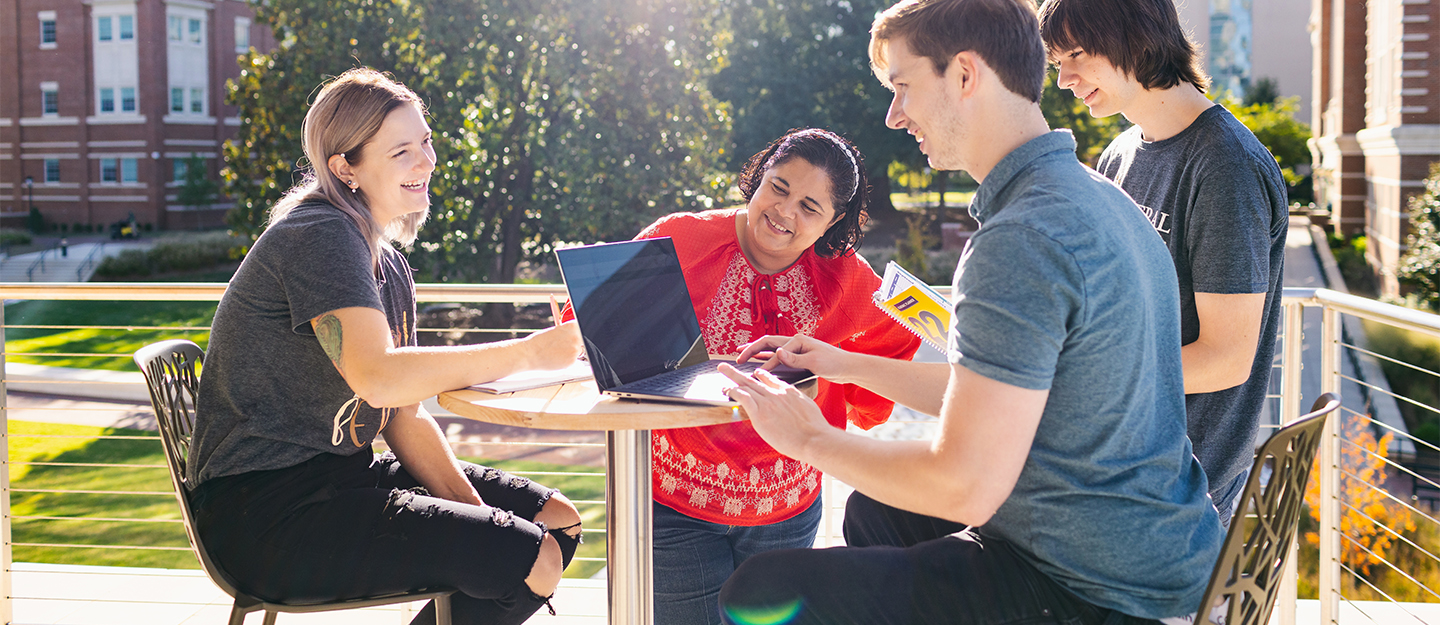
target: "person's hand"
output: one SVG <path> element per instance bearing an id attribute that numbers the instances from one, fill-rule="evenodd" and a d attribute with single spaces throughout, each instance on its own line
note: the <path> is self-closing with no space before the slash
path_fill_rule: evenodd
<path id="1" fill-rule="evenodd" d="M 849 370 L 849 353 L 839 348 L 809 336 L 797 335 L 792 337 L 767 335 L 756 341 L 744 346 L 737 359 L 737 363 L 742 363 L 751 358 L 766 358 L 761 368 L 768 371 L 780 364 L 809 371 L 832 382 L 846 383 L 846 375 Z"/>
<path id="2" fill-rule="evenodd" d="M 798 389 L 780 380 L 766 370 L 755 370 L 753 378 L 726 364 L 720 364 L 718 370 L 737 385 L 727 393 L 740 404 L 747 414 L 753 427 L 767 443 L 785 455 L 804 461 L 804 449 L 813 436 L 832 429 L 813 400 Z"/>
<path id="3" fill-rule="evenodd" d="M 535 332 L 524 339 L 529 345 L 530 369 L 549 370 L 565 368 L 573 364 L 583 349 L 583 343 L 577 322 L 571 321 L 556 326 Z"/>

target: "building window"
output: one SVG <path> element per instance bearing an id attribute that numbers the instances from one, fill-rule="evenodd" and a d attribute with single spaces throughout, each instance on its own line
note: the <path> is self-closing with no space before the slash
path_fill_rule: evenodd
<path id="1" fill-rule="evenodd" d="M 171 112 L 182 113 L 184 112 L 184 89 L 180 87 L 171 87 L 170 108 Z"/>
<path id="2" fill-rule="evenodd" d="M 167 27 L 168 39 L 172 41 L 178 41 L 182 40 L 182 30 L 184 21 L 182 17 L 172 15 L 168 17 Z"/>
<path id="3" fill-rule="evenodd" d="M 190 88 L 190 113 L 204 114 L 204 88 Z"/>
<path id="4" fill-rule="evenodd" d="M 114 89 L 110 88 L 103 88 L 99 90 L 99 110 L 103 113 L 111 113 L 115 111 L 115 98 Z"/>
<path id="5" fill-rule="evenodd" d="M 188 161 L 185 159 L 176 158 L 172 160 L 173 175 L 172 179 L 176 182 L 183 182 L 187 175 Z"/>
<path id="6" fill-rule="evenodd" d="M 47 183 L 56 183 L 60 182 L 60 163 L 59 159 L 44 159 L 44 181 Z"/>
<path id="7" fill-rule="evenodd" d="M 40 33 L 41 37 L 40 42 L 42 46 L 53 46 L 57 44 L 57 22 L 53 16 L 48 19 L 40 19 Z"/>
<path id="8" fill-rule="evenodd" d="M 135 112 L 137 109 L 136 94 L 136 89 L 132 87 L 126 87 L 121 89 L 121 110 L 124 112 Z"/>
<path id="9" fill-rule="evenodd" d="M 234 26 L 235 36 L 235 50 L 237 54 L 242 54 L 248 52 L 250 47 L 250 20 L 246 18 L 236 18 Z"/>
<path id="10" fill-rule="evenodd" d="M 112 17 L 108 16 L 98 17 L 97 26 L 98 39 L 103 42 L 112 41 L 113 37 L 112 26 Z"/>
<path id="11" fill-rule="evenodd" d="M 118 17 L 119 27 L 119 40 L 134 40 L 134 18 L 130 15 L 123 15 Z"/>
<path id="12" fill-rule="evenodd" d="M 42 115 L 49 116 L 55 116 L 59 114 L 58 97 L 58 88 L 54 87 L 42 87 Z"/>
<path id="13" fill-rule="evenodd" d="M 120 158 L 120 182 L 138 182 L 138 160 L 134 158 Z"/>
<path id="14" fill-rule="evenodd" d="M 118 182 L 118 159 L 110 158 L 99 158 L 100 166 L 100 181 L 103 183 L 114 183 Z"/>
<path id="15" fill-rule="evenodd" d="M 190 43 L 197 44 L 202 43 L 201 26 L 201 21 L 198 19 L 188 19 L 188 38 Z"/>

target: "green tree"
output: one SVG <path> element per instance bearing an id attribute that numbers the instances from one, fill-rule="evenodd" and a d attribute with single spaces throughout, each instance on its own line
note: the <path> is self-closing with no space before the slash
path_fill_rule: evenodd
<path id="1" fill-rule="evenodd" d="M 325 75 L 335 75 L 357 62 L 389 73 L 421 95 L 428 104 L 438 163 L 432 182 L 432 214 L 410 259 L 425 280 L 512 282 L 520 260 L 545 256 L 556 243 L 627 239 L 660 214 L 712 207 L 728 186 L 718 172 L 713 144 L 725 141 L 729 120 L 704 85 L 716 62 L 712 6 L 705 0 L 437 0 L 426 4 L 362 0 L 275 0 L 257 8 L 257 19 L 272 25 L 283 45 L 271 54 L 242 57 L 245 68 L 230 95 L 242 108 L 242 135 L 227 152 L 232 167 L 227 179 L 240 197 L 231 223 L 257 233 L 265 210 L 295 179 L 290 167 L 300 153 L 298 132 L 307 99 Z M 239 158 L 260 152 L 264 158 Z"/>
<path id="2" fill-rule="evenodd" d="M 1280 98 L 1278 83 L 1274 78 L 1263 77 L 1256 80 L 1246 91 L 1244 102 L 1246 106 L 1257 104 L 1275 104 Z"/>
<path id="3" fill-rule="evenodd" d="M 1241 123 L 1245 125 L 1274 156 L 1288 184 L 1291 201 L 1308 202 L 1313 200 L 1308 174 L 1301 174 L 1300 169 L 1308 170 L 1312 159 L 1307 143 L 1311 136 L 1309 125 L 1296 121 L 1295 114 L 1298 110 L 1299 97 L 1283 97 L 1271 103 L 1262 102 L 1247 105 L 1232 96 L 1223 96 L 1220 101 Z"/>
<path id="4" fill-rule="evenodd" d="M 871 214 L 881 216 L 891 214 L 889 164 L 899 161 L 918 171 L 926 162 L 909 135 L 885 127 L 885 116 L 892 95 L 871 72 L 867 51 L 870 28 L 876 13 L 893 4 L 893 0 L 720 0 L 733 38 L 724 49 L 725 67 L 709 81 L 714 94 L 728 103 L 735 118 L 728 165 L 733 172 L 749 157 L 789 129 L 809 126 L 827 128 L 852 140 L 865 156 L 871 184 Z"/>
<path id="5" fill-rule="evenodd" d="M 177 194 L 177 200 L 180 204 L 197 209 L 207 207 L 215 201 L 216 194 L 219 188 L 218 184 L 207 176 L 207 169 L 205 161 L 196 154 L 192 154 L 186 161 L 185 175 Z"/>
<path id="6" fill-rule="evenodd" d="M 1414 296 L 1422 305 L 1433 311 L 1440 312 L 1440 161 L 1431 165 L 1429 177 L 1424 180 L 1425 191 L 1410 200 L 1409 212 L 1411 233 L 1407 239 L 1407 249 L 1400 262 L 1399 279 L 1402 284 L 1411 289 Z"/>

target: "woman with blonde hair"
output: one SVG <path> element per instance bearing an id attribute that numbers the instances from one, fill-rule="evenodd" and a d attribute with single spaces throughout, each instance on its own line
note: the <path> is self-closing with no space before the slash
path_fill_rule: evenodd
<path id="1" fill-rule="evenodd" d="M 216 562 L 247 592 L 264 599 L 292 602 L 325 601 L 435 587 L 455 587 L 452 605 L 454 623 L 521 623 L 548 601 L 579 542 L 581 519 L 571 503 L 556 491 L 498 470 L 458 461 L 421 401 L 442 391 L 491 380 L 524 369 L 556 369 L 574 361 L 582 345 L 573 323 L 505 342 L 456 347 L 418 347 L 415 340 L 415 294 L 409 265 L 391 243 L 411 244 L 429 209 L 428 181 L 436 164 L 422 101 L 415 93 L 373 70 L 355 68 L 324 86 L 304 118 L 303 147 L 312 169 L 273 209 L 267 226 L 232 280 L 216 311 L 201 383 L 189 467 L 197 527 Z M 375 456 L 371 443 L 381 432 L 391 452 Z M 434 623 L 433 604 L 413 622 Z"/>

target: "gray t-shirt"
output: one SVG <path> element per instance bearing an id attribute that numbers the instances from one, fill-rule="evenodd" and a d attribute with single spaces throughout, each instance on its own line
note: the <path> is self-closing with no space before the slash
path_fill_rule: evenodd
<path id="1" fill-rule="evenodd" d="M 1175 277 L 1162 243 L 1122 190 L 1077 161 L 1070 131 L 1055 131 L 1030 141 L 1006 156 L 983 181 L 970 210 L 981 226 L 969 242 L 956 271 L 949 360 L 993 380 L 1028 389 L 1049 389 L 1048 398 L 1031 449 L 1012 494 L 979 531 L 1011 542 L 1043 573 L 1089 602 L 1142 618 L 1163 618 L 1194 613 L 1216 560 L 1222 536 L 1216 512 L 1206 495 L 1206 480 L 1186 438 Z"/>
<path id="2" fill-rule="evenodd" d="M 1130 128 L 1109 145 L 1099 160 L 1099 171 L 1131 195 L 1169 246 L 1180 286 L 1182 346 L 1197 340 L 1200 331 L 1194 293 L 1235 294 L 1267 293 L 1259 341 L 1247 382 L 1227 390 L 1187 395 L 1188 434 L 1209 479 L 1211 494 L 1218 494 L 1252 464 L 1259 419 L 1268 388 L 1276 336 L 1280 321 L 1283 263 L 1288 220 L 1286 185 L 1275 159 L 1247 128 L 1221 105 L 1206 110 L 1184 131 L 1164 141 L 1144 142 L 1139 126 Z"/>
<path id="3" fill-rule="evenodd" d="M 371 249 L 352 220 L 329 204 L 313 203 L 300 206 L 261 235 L 230 282 L 215 314 L 198 395 L 196 425 L 188 470 L 193 485 L 217 477 L 293 466 L 322 453 L 351 455 L 365 449 L 395 413 L 396 408 L 376 409 L 362 401 L 343 379 L 314 336 L 311 320 L 325 313 L 346 307 L 367 307 L 385 312 L 396 346 L 415 345 L 415 305 L 412 273 L 402 254 L 383 245 L 379 278 L 372 272 Z"/>

